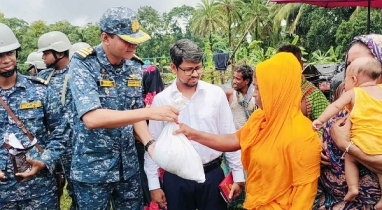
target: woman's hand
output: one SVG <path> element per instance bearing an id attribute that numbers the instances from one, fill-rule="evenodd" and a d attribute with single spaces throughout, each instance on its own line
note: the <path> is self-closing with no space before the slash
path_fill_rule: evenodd
<path id="1" fill-rule="evenodd" d="M 350 130 L 352 125 L 350 119 L 348 115 L 346 115 L 346 116 L 342 118 L 337 120 L 336 122 L 332 124 L 331 129 L 331 136 L 333 139 L 336 145 L 343 151 L 345 151 L 346 147 L 349 145 L 350 139 Z"/>
<path id="2" fill-rule="evenodd" d="M 331 166 L 330 165 L 329 159 L 325 152 L 323 150 L 321 153 L 321 159 L 320 164 L 321 162 L 321 167 L 327 166 Z"/>
<path id="3" fill-rule="evenodd" d="M 197 132 L 199 132 L 194 129 L 190 127 L 185 124 L 181 123 L 179 123 L 179 126 L 180 128 L 174 132 L 174 135 L 182 133 L 190 140 L 195 140 L 195 134 L 196 136 Z"/>

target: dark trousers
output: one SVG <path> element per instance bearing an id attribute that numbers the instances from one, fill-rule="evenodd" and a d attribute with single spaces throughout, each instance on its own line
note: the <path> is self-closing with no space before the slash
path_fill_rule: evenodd
<path id="1" fill-rule="evenodd" d="M 136 142 L 135 145 L 137 150 L 138 156 L 139 167 L 139 171 L 141 179 L 141 183 L 143 195 L 143 202 L 145 206 L 149 205 L 151 201 L 151 197 L 148 185 L 148 182 L 146 174 L 144 170 L 144 155 L 145 153 L 144 146 L 142 143 Z"/>
<path id="2" fill-rule="evenodd" d="M 224 173 L 220 166 L 206 173 L 206 181 L 203 183 L 198 183 L 194 181 L 183 179 L 175 175 L 165 171 L 164 176 L 163 189 L 166 197 L 168 210 L 227 210 L 227 204 L 222 197 L 219 190 L 218 186 L 224 178 Z"/>

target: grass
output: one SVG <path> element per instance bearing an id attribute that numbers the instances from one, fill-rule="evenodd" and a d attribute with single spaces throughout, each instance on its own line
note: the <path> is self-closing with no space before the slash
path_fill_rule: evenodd
<path id="1" fill-rule="evenodd" d="M 61 198 L 60 203 L 61 210 L 68 210 L 70 209 L 71 201 L 71 200 L 68 194 L 67 195 L 66 187 L 66 185 L 64 191 L 64 192 Z M 241 207 L 229 207 L 229 209 L 227 210 L 245 210 Z"/>
<path id="2" fill-rule="evenodd" d="M 71 201 L 71 200 L 68 194 L 66 189 L 66 185 L 65 184 L 64 192 L 60 200 L 60 204 L 61 210 L 68 210 L 70 209 Z"/>

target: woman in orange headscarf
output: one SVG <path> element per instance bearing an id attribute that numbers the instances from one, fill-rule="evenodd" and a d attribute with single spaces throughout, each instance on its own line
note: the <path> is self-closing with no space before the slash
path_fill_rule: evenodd
<path id="1" fill-rule="evenodd" d="M 318 135 L 312 131 L 310 120 L 303 115 L 300 109 L 301 101 L 301 66 L 292 53 L 278 53 L 270 59 L 257 65 L 254 76 L 254 84 L 255 88 L 254 95 L 257 104 L 260 108 L 253 113 L 242 129 L 231 135 L 215 135 L 197 131 L 183 124 L 176 133 L 183 133 L 190 139 L 220 151 L 233 151 L 241 148 L 243 165 L 248 174 L 246 185 L 246 199 L 243 208 L 261 210 L 273 210 L 294 209 L 298 210 L 312 209 L 315 196 L 317 192 L 317 182 L 320 171 L 320 156 L 321 148 Z"/>

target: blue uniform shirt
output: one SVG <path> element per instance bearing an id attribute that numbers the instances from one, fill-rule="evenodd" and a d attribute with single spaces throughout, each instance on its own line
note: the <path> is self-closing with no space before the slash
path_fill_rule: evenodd
<path id="1" fill-rule="evenodd" d="M 85 57 L 85 58 L 76 53 L 71 59 L 70 68 L 69 86 L 72 92 L 73 97 L 74 129 L 73 154 L 71 174 L 71 178 L 76 181 L 90 183 L 107 183 L 119 181 L 123 179 L 126 180 L 138 172 L 138 162 L 132 125 L 111 129 L 98 129 L 88 130 L 81 119 L 83 115 L 93 110 L 99 109 L 128 110 L 140 108 L 144 107 L 142 98 L 141 63 L 136 60 L 126 60 L 118 66 L 114 66 L 110 64 L 103 49 L 102 45 L 94 47 L 94 53 Z M 115 87 L 108 87 L 102 86 L 100 80 L 115 81 Z M 134 78 L 138 83 L 128 86 L 128 78 Z"/>
<path id="2" fill-rule="evenodd" d="M 34 83 L 21 74 L 18 74 L 15 86 L 9 89 L 0 89 L 0 96 L 30 132 L 37 140 L 39 145 L 44 149 L 43 155 L 35 147 L 29 151 L 30 158 L 44 162 L 47 168 L 42 170 L 31 179 L 25 182 L 16 182 L 12 163 L 9 158 L 8 151 L 4 148 L 0 147 L 0 170 L 5 173 L 6 179 L 0 180 L 0 202 L 24 200 L 42 196 L 46 194 L 56 191 L 56 182 L 53 175 L 54 166 L 59 159 L 64 149 L 63 143 L 68 124 L 65 118 L 58 120 L 54 120 L 53 116 L 57 113 L 61 112 L 60 108 L 53 106 L 51 100 L 54 94 L 43 85 Z M 31 141 L 16 124 L 14 120 L 10 117 L 4 107 L 0 105 L 0 142 L 3 142 L 4 135 L 14 133 L 19 141 L 27 148 Z M 29 103 L 36 105 L 35 108 L 22 109 L 20 106 Z"/>
<path id="3" fill-rule="evenodd" d="M 64 68 L 60 70 L 56 70 L 51 68 L 50 69 L 46 69 L 38 73 L 38 77 L 48 81 L 49 76 L 52 74 L 51 78 L 49 79 L 48 88 L 51 89 L 54 94 L 51 99 L 52 105 L 50 105 L 54 107 L 58 107 L 63 111 L 56 113 L 52 116 L 53 120 L 58 121 L 63 117 L 67 118 L 72 128 L 74 122 L 72 121 L 73 117 L 71 111 L 72 96 L 68 85 L 64 88 L 65 77 L 69 72 L 69 65 Z M 72 145 L 72 140 L 73 136 L 71 127 L 66 131 L 65 142 L 65 150 L 62 156 L 64 166 L 66 170 L 64 171 L 67 173 L 69 172 L 72 152 L 71 153 Z M 64 105 L 61 101 L 62 94 L 64 92 L 65 100 Z"/>

